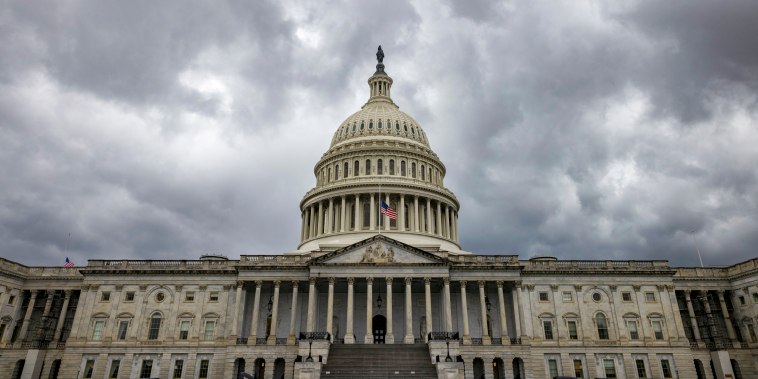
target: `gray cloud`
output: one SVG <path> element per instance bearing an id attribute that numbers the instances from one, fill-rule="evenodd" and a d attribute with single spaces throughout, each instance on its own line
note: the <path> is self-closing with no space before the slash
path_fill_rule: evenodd
<path id="1" fill-rule="evenodd" d="M 377 43 L 384 46 L 396 104 L 419 120 L 448 169 L 446 184 L 461 198 L 461 237 L 465 249 L 479 253 L 551 254 L 570 259 L 669 259 L 676 265 L 696 265 L 695 244 L 708 264 L 732 263 L 753 257 L 758 227 L 756 96 L 758 54 L 750 43 L 758 24 L 754 2 L 639 3 L 622 5 L 488 2 L 433 4 L 350 2 L 331 6 L 298 3 L 210 4 L 189 7 L 184 3 L 126 4 L 92 2 L 46 4 L 10 2 L 0 5 L 0 167 L 7 173 L 0 178 L 0 249 L 2 256 L 29 264 L 56 265 L 68 254 L 80 265 L 88 258 L 194 258 L 205 251 L 228 254 L 283 253 L 297 246 L 300 198 L 315 182 L 312 169 L 340 122 L 364 103 Z"/>

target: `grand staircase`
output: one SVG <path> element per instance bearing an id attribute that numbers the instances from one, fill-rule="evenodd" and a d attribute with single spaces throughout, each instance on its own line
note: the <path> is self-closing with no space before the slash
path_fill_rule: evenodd
<path id="1" fill-rule="evenodd" d="M 377 344 L 371 345 L 349 344 L 335 344 L 331 346 L 328 358 L 328 363 L 322 367 L 321 378 L 326 379 L 358 378 L 365 379 L 409 378 L 426 379 L 437 379 L 436 369 L 432 363 L 427 346 L 423 344 Z"/>

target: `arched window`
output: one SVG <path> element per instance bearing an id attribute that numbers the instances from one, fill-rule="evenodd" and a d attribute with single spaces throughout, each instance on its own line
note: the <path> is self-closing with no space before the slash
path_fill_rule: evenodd
<path id="1" fill-rule="evenodd" d="M 430 182 L 432 179 L 432 170 L 430 167 L 428 170 L 428 175 Z"/>
<path id="2" fill-rule="evenodd" d="M 607 340 L 609 339 L 607 322 L 605 315 L 599 312 L 596 316 L 595 320 L 598 333 L 598 338 L 602 340 Z"/>
<path id="3" fill-rule="evenodd" d="M 417 163 L 413 162 L 411 164 L 411 176 L 412 178 L 416 178 L 416 164 Z"/>
<path id="4" fill-rule="evenodd" d="M 373 129 L 373 122 L 371 119 L 369 122 L 369 129 Z"/>
<path id="5" fill-rule="evenodd" d="M 360 126 L 360 130 L 364 130 L 364 122 L 362 121 Z"/>
<path id="6" fill-rule="evenodd" d="M 396 121 L 395 127 L 396 125 L 396 130 L 399 131 L 400 129 L 399 122 Z"/>
<path id="7" fill-rule="evenodd" d="M 378 175 L 382 175 L 383 173 L 383 161 L 382 159 L 378 159 L 377 164 L 377 173 Z"/>
<path id="8" fill-rule="evenodd" d="M 335 174 L 334 179 L 337 180 L 339 179 L 339 164 L 336 164 L 334 170 L 335 168 Z"/>
<path id="9" fill-rule="evenodd" d="M 383 125 L 382 127 L 382 123 L 380 119 L 378 122 L 378 129 L 382 129 Z"/>
<path id="10" fill-rule="evenodd" d="M 148 339 L 154 340 L 158 339 L 162 319 L 160 313 L 155 313 L 151 316 L 150 323 L 148 333 Z"/>
<path id="11" fill-rule="evenodd" d="M 404 129 L 406 133 L 408 132 L 408 128 L 407 124 L 404 123 Z"/>
<path id="12" fill-rule="evenodd" d="M 344 162 L 343 168 L 344 166 L 343 172 L 346 178 L 347 178 L 349 171 L 349 167 L 347 162 Z"/>
<path id="13" fill-rule="evenodd" d="M 331 167 L 329 168 L 328 168 L 327 181 L 331 181 L 332 175 Z"/>
<path id="14" fill-rule="evenodd" d="M 421 180 L 424 181 L 425 179 L 425 168 L 423 164 L 420 167 L 420 172 Z"/>
<path id="15" fill-rule="evenodd" d="M 355 132 L 356 130 L 356 124 L 355 121 L 352 127 L 352 131 Z"/>
<path id="16" fill-rule="evenodd" d="M 359 161 L 356 160 L 354 163 L 354 176 L 359 176 Z"/>
<path id="17" fill-rule="evenodd" d="M 401 161 L 401 176 L 406 176 L 406 163 L 405 161 Z"/>
<path id="18" fill-rule="evenodd" d="M 370 175 L 371 173 L 371 160 L 369 159 L 367 159 L 365 163 L 365 173 L 366 175 Z"/>
<path id="19" fill-rule="evenodd" d="M 412 125 L 411 128 L 411 132 L 415 137 L 415 129 Z"/>
<path id="20" fill-rule="evenodd" d="M 389 164 L 389 174 L 391 175 L 395 175 L 395 163 L 394 159 L 390 159 Z"/>

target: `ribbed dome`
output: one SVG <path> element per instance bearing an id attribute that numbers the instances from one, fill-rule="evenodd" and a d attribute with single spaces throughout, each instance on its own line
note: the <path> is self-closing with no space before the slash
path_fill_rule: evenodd
<path id="1" fill-rule="evenodd" d="M 402 111 L 392 102 L 384 101 L 369 101 L 362 109 L 349 116 L 340 126 L 334 134 L 331 145 L 332 147 L 342 142 L 357 138 L 387 136 L 409 139 L 429 147 L 427 137 L 417 121 Z"/>

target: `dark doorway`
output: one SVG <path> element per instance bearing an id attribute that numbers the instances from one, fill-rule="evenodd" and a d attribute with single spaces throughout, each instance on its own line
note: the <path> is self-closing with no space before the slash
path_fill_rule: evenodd
<path id="1" fill-rule="evenodd" d="M 515 358 L 514 358 L 512 363 L 513 369 L 513 377 L 516 379 L 522 379 L 524 374 L 524 364 L 522 359 L 518 357 L 517 357 Z"/>
<path id="2" fill-rule="evenodd" d="M 386 318 L 382 315 L 377 315 L 372 318 L 373 334 L 373 344 L 385 344 L 386 326 Z"/>
<path id="3" fill-rule="evenodd" d="M 282 358 L 277 358 L 274 363 L 275 364 L 274 369 L 274 374 L 273 378 L 276 379 L 282 379 L 284 378 L 285 370 L 285 360 Z"/>
<path id="4" fill-rule="evenodd" d="M 58 374 L 60 369 L 61 361 L 60 359 L 57 359 L 53 361 L 50 372 L 49 377 L 49 379 L 56 379 L 58 378 Z"/>
<path id="5" fill-rule="evenodd" d="M 260 358 L 259 358 L 255 360 L 255 362 L 254 373 L 256 378 L 262 378 L 264 377 L 265 367 L 266 363 L 264 359 Z"/>
<path id="6" fill-rule="evenodd" d="M 500 358 L 495 358 L 493 361 L 493 375 L 494 379 L 505 379 L 504 365 L 502 359 Z"/>
<path id="7" fill-rule="evenodd" d="M 704 368 L 702 363 L 699 359 L 695 359 L 694 362 L 695 367 L 697 376 L 697 379 L 705 379 L 705 373 Z"/>
<path id="8" fill-rule="evenodd" d="M 244 373 L 245 369 L 245 360 L 242 358 L 237 358 L 235 361 L 235 368 L 234 370 L 236 374 L 234 378 L 235 379 L 239 379 L 241 378 L 241 374 Z"/>
<path id="9" fill-rule="evenodd" d="M 743 379 L 743 378 L 739 365 L 737 361 L 733 359 L 731 359 L 730 362 L 731 363 L 735 378 L 736 379 Z"/>
<path id="10" fill-rule="evenodd" d="M 482 359 L 480 358 L 475 358 L 473 361 L 473 365 L 474 379 L 483 379 L 485 378 L 484 373 L 484 363 Z"/>

